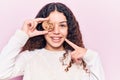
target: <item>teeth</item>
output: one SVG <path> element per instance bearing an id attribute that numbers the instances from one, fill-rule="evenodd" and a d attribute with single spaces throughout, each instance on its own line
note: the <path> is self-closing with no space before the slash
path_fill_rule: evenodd
<path id="1" fill-rule="evenodd" d="M 61 41 L 61 37 L 52 37 L 52 41 L 55 42 L 60 42 Z"/>
<path id="2" fill-rule="evenodd" d="M 61 39 L 59 38 L 52 38 L 56 40 Z"/>

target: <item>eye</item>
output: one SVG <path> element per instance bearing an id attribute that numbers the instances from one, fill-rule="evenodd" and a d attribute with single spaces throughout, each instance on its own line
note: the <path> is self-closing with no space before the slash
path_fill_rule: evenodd
<path id="1" fill-rule="evenodd" d="M 63 24 L 58 25 L 61 27 L 67 27 L 67 25 Z"/>

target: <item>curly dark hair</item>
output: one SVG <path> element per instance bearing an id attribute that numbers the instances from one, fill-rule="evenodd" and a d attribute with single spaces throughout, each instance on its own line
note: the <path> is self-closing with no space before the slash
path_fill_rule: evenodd
<path id="1" fill-rule="evenodd" d="M 56 10 L 59 12 L 63 13 L 67 20 L 68 29 L 68 33 L 67 38 L 68 39 L 75 44 L 83 48 L 84 48 L 83 40 L 82 39 L 82 35 L 79 28 L 80 28 L 78 23 L 74 15 L 70 9 L 65 5 L 62 3 L 56 2 L 56 3 L 54 2 L 52 3 L 50 3 L 44 6 L 38 13 L 35 18 L 42 18 L 40 17 L 44 18 L 48 17 L 50 13 Z M 29 38 L 29 39 L 26 43 L 22 49 L 22 51 L 28 50 L 31 51 L 36 49 L 40 49 L 45 47 L 46 45 L 46 41 L 43 35 L 38 35 L 40 36 L 37 36 Z M 68 50 L 74 51 L 72 50 L 74 50 L 70 45 L 65 42 L 63 44 L 64 48 L 66 51 L 67 52 L 63 54 L 63 61 L 66 57 L 66 54 L 68 54 Z M 66 68 L 65 71 L 68 71 L 71 66 L 74 62 L 71 58 L 71 60 L 69 64 Z M 43 30 L 42 26 L 41 24 L 43 23 L 41 23 L 37 25 L 37 30 Z M 86 65 L 86 64 L 82 59 L 83 68 L 85 69 Z"/>

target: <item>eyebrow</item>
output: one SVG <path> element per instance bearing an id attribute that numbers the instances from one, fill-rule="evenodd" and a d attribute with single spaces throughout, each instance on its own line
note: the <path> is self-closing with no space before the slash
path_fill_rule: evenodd
<path id="1" fill-rule="evenodd" d="M 60 21 L 62 22 L 58 22 L 61 23 L 67 23 L 67 21 Z"/>

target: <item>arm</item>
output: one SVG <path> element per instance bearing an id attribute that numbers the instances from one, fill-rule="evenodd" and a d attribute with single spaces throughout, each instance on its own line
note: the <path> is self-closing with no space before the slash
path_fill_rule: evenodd
<path id="1" fill-rule="evenodd" d="M 0 54 L 0 79 L 3 79 L 8 78 L 12 76 L 12 73 L 15 73 L 13 71 L 17 71 L 15 70 L 14 70 L 15 66 L 16 59 L 19 54 L 19 53 L 21 50 L 21 49 L 24 45 L 28 39 L 29 38 L 27 34 L 25 34 L 22 30 L 21 32 L 20 30 L 15 33 L 15 34 L 10 40 L 6 46 L 5 46 Z"/>
<path id="2" fill-rule="evenodd" d="M 83 57 L 83 59 L 86 63 L 88 68 L 90 71 L 90 80 L 106 80 L 104 78 L 104 74 L 102 66 L 98 53 L 95 52 L 91 50 L 88 50 L 84 48 L 78 46 L 67 39 L 64 40 L 68 43 L 68 44 L 74 48 L 74 51 L 71 52 L 71 56 L 73 60 L 77 63 L 79 63 L 79 59 L 82 59 Z"/>
<path id="3" fill-rule="evenodd" d="M 19 55 L 20 52 L 22 47 L 24 46 L 26 42 L 29 38 L 29 37 L 33 37 L 39 35 L 43 35 L 48 33 L 48 31 L 38 31 L 36 28 L 37 24 L 42 22 L 48 20 L 48 18 L 35 18 L 37 19 L 26 20 L 23 25 L 22 30 L 17 31 L 16 33 L 10 40 L 6 46 L 2 51 L 0 54 L 0 80 L 2 79 L 6 79 L 16 76 L 20 75 L 23 71 L 25 69 L 23 69 L 25 65 L 26 61 L 27 60 L 30 58 L 27 58 L 31 56 L 26 57 L 26 56 L 28 52 L 29 51 L 24 52 L 24 55 Z M 23 54 L 22 52 L 21 54 Z"/>
<path id="4" fill-rule="evenodd" d="M 89 68 L 90 74 L 90 80 L 105 80 L 104 77 L 104 73 L 101 61 L 100 62 L 100 58 L 98 54 L 98 53 L 95 52 L 91 50 L 87 50 L 87 51 L 84 56 L 83 58 L 86 63 L 88 68 Z"/>

